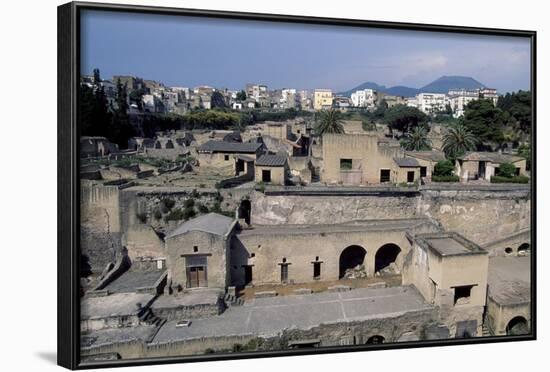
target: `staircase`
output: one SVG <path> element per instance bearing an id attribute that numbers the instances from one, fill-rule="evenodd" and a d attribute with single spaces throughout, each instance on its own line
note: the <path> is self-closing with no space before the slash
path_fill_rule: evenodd
<path id="1" fill-rule="evenodd" d="M 153 314 L 153 312 L 149 309 L 139 315 L 139 319 L 143 322 L 150 325 L 154 325 L 159 327 L 163 325 L 166 321 L 165 319 L 160 318 Z"/>
<path id="2" fill-rule="evenodd" d="M 228 293 L 227 292 L 224 296 L 224 302 L 225 302 L 227 306 L 241 306 L 244 304 L 244 300 L 233 295 Z"/>

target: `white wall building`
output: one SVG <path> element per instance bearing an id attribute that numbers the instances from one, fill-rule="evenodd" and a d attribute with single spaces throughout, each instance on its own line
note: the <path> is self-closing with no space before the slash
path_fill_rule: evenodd
<path id="1" fill-rule="evenodd" d="M 351 94 L 352 103 L 354 107 L 364 107 L 369 108 L 374 107 L 376 98 L 375 96 L 376 92 L 372 89 L 366 89 L 362 90 L 358 90 Z"/>
<path id="2" fill-rule="evenodd" d="M 450 90 L 447 95 L 449 104 L 453 112 L 453 116 L 456 118 L 463 116 L 467 105 L 471 102 L 480 99 L 488 99 L 492 101 L 495 106 L 496 106 L 498 99 L 498 95 L 496 89 L 488 88 L 478 89 L 470 90 L 462 89 Z"/>
<path id="3" fill-rule="evenodd" d="M 418 109 L 426 114 L 431 114 L 436 113 L 439 111 L 444 111 L 446 107 L 447 102 L 447 98 L 445 94 L 435 93 L 421 93 L 416 95 L 416 103 Z"/>

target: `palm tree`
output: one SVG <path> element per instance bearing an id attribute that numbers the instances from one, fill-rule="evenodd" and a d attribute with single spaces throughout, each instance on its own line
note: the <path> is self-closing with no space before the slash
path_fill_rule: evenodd
<path id="1" fill-rule="evenodd" d="M 321 136 L 326 133 L 340 134 L 344 133 L 344 128 L 342 123 L 341 112 L 331 109 L 329 110 L 323 110 L 319 112 L 318 119 L 315 129 L 316 135 Z"/>
<path id="2" fill-rule="evenodd" d="M 463 154 L 467 151 L 475 150 L 478 140 L 473 133 L 471 133 L 464 125 L 459 124 L 449 128 L 448 132 L 443 137 L 443 150 L 447 157 L 454 157 L 459 156 Z"/>
<path id="3" fill-rule="evenodd" d="M 412 151 L 431 150 L 431 145 L 432 145 L 431 141 L 428 137 L 428 133 L 425 127 L 420 126 L 416 126 L 413 130 L 406 135 L 402 142 L 402 146 L 403 146 L 405 150 Z"/>

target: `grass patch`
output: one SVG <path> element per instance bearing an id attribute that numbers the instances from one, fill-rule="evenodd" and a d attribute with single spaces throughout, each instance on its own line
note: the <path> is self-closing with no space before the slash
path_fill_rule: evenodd
<path id="1" fill-rule="evenodd" d="M 459 182 L 460 180 L 459 176 L 453 175 L 445 175 L 441 176 L 433 175 L 432 178 L 432 182 Z"/>
<path id="2" fill-rule="evenodd" d="M 512 183 L 525 184 L 529 183 L 529 177 L 525 176 L 516 176 L 510 177 L 496 176 L 492 176 L 490 182 L 493 183 Z"/>

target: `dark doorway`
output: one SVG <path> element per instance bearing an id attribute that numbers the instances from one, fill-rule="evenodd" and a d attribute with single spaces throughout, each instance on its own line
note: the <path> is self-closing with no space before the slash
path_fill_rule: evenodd
<path id="1" fill-rule="evenodd" d="M 478 178 L 485 178 L 486 170 L 486 162 L 484 161 L 479 161 L 478 166 Z"/>
<path id="2" fill-rule="evenodd" d="M 380 182 L 383 183 L 390 182 L 390 170 L 388 169 L 381 169 L 380 172 Z"/>
<path id="3" fill-rule="evenodd" d="M 420 176 L 422 177 L 426 177 L 427 175 L 427 167 L 420 167 Z"/>
<path id="4" fill-rule="evenodd" d="M 339 279 L 343 278 L 346 272 L 346 270 L 355 268 L 359 265 L 363 265 L 366 254 L 366 250 L 360 246 L 352 245 L 343 250 L 340 256 L 339 263 Z"/>
<path id="5" fill-rule="evenodd" d="M 92 269 L 89 261 L 89 257 L 85 254 L 81 254 L 80 259 L 81 257 L 80 264 L 80 277 L 87 277 L 91 275 L 92 273 Z"/>
<path id="6" fill-rule="evenodd" d="M 237 176 L 240 172 L 244 172 L 244 166 L 245 164 L 243 160 L 241 159 L 237 159 L 236 166 L 236 174 Z"/>
<path id="7" fill-rule="evenodd" d="M 271 182 L 271 171 L 269 170 L 262 170 L 262 181 L 265 182 Z"/>
<path id="8" fill-rule="evenodd" d="M 251 265 L 245 265 L 243 266 L 244 270 L 244 284 L 245 286 L 251 284 L 253 279 L 253 266 Z"/>
<path id="9" fill-rule="evenodd" d="M 174 148 L 174 144 L 173 144 L 172 140 L 168 140 L 166 143 L 165 148 L 168 149 L 172 149 Z"/>
<path id="10" fill-rule="evenodd" d="M 393 263 L 394 263 L 401 252 L 400 247 L 392 243 L 388 243 L 390 244 L 386 244 L 379 248 L 375 255 L 375 272 L 379 272 L 384 269 L 389 267 Z"/>
<path id="11" fill-rule="evenodd" d="M 410 183 L 414 182 L 414 176 L 415 172 L 413 171 L 408 171 L 407 174 L 407 182 Z"/>
<path id="12" fill-rule="evenodd" d="M 239 218 L 244 219 L 247 224 L 250 224 L 251 218 L 251 204 L 250 200 L 244 199 L 246 200 L 242 200 L 240 205 L 238 211 Z"/>
<path id="13" fill-rule="evenodd" d="M 369 337 L 366 343 L 367 344 L 380 344 L 384 343 L 385 339 L 383 336 L 379 335 L 376 335 Z"/>
<path id="14" fill-rule="evenodd" d="M 320 279 L 321 275 L 321 262 L 313 262 L 313 279 L 318 280 Z"/>
<path id="15" fill-rule="evenodd" d="M 523 317 L 519 316 L 514 318 L 508 323 L 508 324 L 506 328 L 506 334 L 509 335 L 524 335 L 529 333 L 529 328 L 527 320 Z"/>

